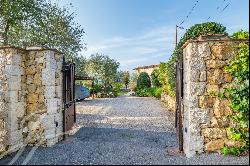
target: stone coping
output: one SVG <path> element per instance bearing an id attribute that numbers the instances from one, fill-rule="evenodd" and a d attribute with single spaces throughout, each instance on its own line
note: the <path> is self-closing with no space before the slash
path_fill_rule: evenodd
<path id="1" fill-rule="evenodd" d="M 4 46 L 0 46 L 0 49 L 6 49 L 10 48 L 17 49 L 24 51 L 43 51 L 48 50 L 53 51 L 61 54 L 64 54 L 56 49 L 53 49 L 48 47 L 42 46 L 31 46 L 24 48 L 14 46 L 10 45 L 2 45 Z"/>
<path id="2" fill-rule="evenodd" d="M 200 42 L 216 41 L 227 42 L 225 41 L 240 42 L 249 42 L 249 39 L 234 39 L 227 37 L 227 38 L 224 36 L 220 36 L 223 37 L 224 38 L 208 38 L 204 39 L 205 36 L 201 36 L 199 37 L 197 38 L 199 39 L 193 39 L 187 40 L 183 46 L 180 48 L 184 49 L 189 43 Z M 214 36 L 218 36 L 220 35 L 212 35 Z M 211 35 L 206 35 L 209 36 L 213 36 Z"/>

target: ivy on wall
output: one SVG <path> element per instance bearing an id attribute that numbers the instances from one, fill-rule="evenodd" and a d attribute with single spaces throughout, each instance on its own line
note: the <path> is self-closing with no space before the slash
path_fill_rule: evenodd
<path id="1" fill-rule="evenodd" d="M 225 89 L 228 93 L 227 97 L 229 98 L 231 107 L 235 112 L 231 117 L 234 122 L 236 123 L 235 127 L 229 128 L 230 137 L 233 140 L 242 142 L 240 147 L 223 147 L 220 151 L 224 154 L 231 154 L 238 155 L 245 152 L 249 149 L 249 45 L 245 43 L 241 43 L 238 47 L 238 53 L 235 58 L 231 61 L 229 65 L 225 67 L 225 71 L 231 74 L 234 78 L 233 87 Z M 237 32 L 232 35 L 232 38 L 237 39 L 249 39 L 249 33 L 242 31 Z"/>
<path id="2" fill-rule="evenodd" d="M 183 36 L 175 49 L 171 57 L 167 62 L 166 65 L 167 85 L 168 89 L 166 89 L 167 93 L 170 94 L 175 94 L 176 83 L 175 78 L 176 73 L 175 62 L 177 58 L 178 57 L 182 57 L 182 48 L 181 48 L 185 43 L 187 41 L 191 39 L 197 39 L 200 35 L 215 34 L 225 34 L 227 35 L 226 31 L 226 27 L 218 23 L 214 22 L 205 22 L 207 23 L 197 24 L 189 28 Z"/>

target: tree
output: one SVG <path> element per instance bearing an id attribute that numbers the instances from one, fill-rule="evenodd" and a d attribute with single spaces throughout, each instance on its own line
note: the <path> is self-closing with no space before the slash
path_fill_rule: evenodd
<path id="1" fill-rule="evenodd" d="M 85 57 L 81 56 L 75 56 L 74 58 L 73 56 L 73 61 L 75 64 L 75 72 L 77 76 L 88 76 L 87 72 L 86 71 L 87 59 Z"/>
<path id="2" fill-rule="evenodd" d="M 154 69 L 152 73 L 151 74 L 151 78 L 152 84 L 154 87 L 158 87 L 161 86 L 160 81 L 159 83 L 159 78 L 158 77 L 160 73 L 159 74 L 159 69 Z"/>
<path id="3" fill-rule="evenodd" d="M 126 88 L 126 90 L 130 81 L 130 76 L 128 71 L 127 71 L 123 73 L 123 83 L 125 84 Z"/>
<path id="4" fill-rule="evenodd" d="M 74 21 L 74 13 L 69 13 L 68 8 L 64 7 L 60 8 L 54 4 L 49 3 L 45 0 L 20 0 L 16 1 L 12 0 L 0 0 L 0 32 L 4 39 L 3 45 L 11 45 L 19 47 L 24 47 L 34 45 L 40 45 L 45 46 L 56 49 L 62 52 L 66 55 L 66 60 L 73 60 L 73 57 L 83 48 L 83 44 L 81 44 L 81 39 L 84 33 L 83 29 L 76 23 Z"/>
<path id="5" fill-rule="evenodd" d="M 86 69 L 87 73 L 91 76 L 95 77 L 97 83 L 101 83 L 106 87 L 115 81 L 116 75 L 120 64 L 116 61 L 107 56 L 98 54 L 93 54 L 95 55 L 91 55 L 87 62 Z"/>
<path id="6" fill-rule="evenodd" d="M 141 72 L 143 73 L 140 73 L 138 78 L 137 81 L 137 90 L 146 89 L 151 87 L 151 81 L 149 75 L 145 72 Z"/>

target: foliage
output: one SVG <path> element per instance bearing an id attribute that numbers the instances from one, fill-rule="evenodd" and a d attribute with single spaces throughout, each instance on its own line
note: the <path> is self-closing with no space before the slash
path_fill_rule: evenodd
<path id="1" fill-rule="evenodd" d="M 158 87 L 152 87 L 151 90 L 151 96 L 156 97 L 158 99 L 162 98 L 161 97 L 162 92 L 162 88 Z"/>
<path id="2" fill-rule="evenodd" d="M 62 52 L 66 55 L 66 60 L 72 60 L 83 47 L 81 40 L 84 32 L 80 25 L 74 22 L 74 13 L 70 13 L 68 8 L 64 7 L 60 8 L 56 5 L 49 2 L 45 0 L 20 0 L 16 1 L 0 0 L 0 33 L 4 38 L 4 45 L 11 45 L 19 47 L 23 47 L 35 45 L 40 45 L 56 49 Z"/>
<path id="3" fill-rule="evenodd" d="M 85 69 L 87 64 L 87 59 L 85 57 L 81 56 L 75 56 L 73 59 L 74 64 L 75 62 L 75 72 L 77 76 L 86 76 L 88 75 Z"/>
<path id="4" fill-rule="evenodd" d="M 137 84 L 138 74 L 134 72 L 134 74 L 133 72 L 130 76 L 129 88 L 133 91 L 136 92 Z"/>
<path id="5" fill-rule="evenodd" d="M 249 39 L 249 32 L 245 31 L 241 29 L 240 31 L 234 33 L 231 37 L 233 39 Z"/>
<path id="6" fill-rule="evenodd" d="M 175 79 L 176 71 L 175 66 L 175 62 L 177 58 L 178 57 L 182 57 L 182 48 L 181 48 L 185 43 L 187 40 L 191 39 L 195 39 L 201 35 L 212 34 L 226 34 L 226 28 L 220 24 L 219 23 L 211 22 L 205 22 L 207 23 L 197 24 L 189 28 L 181 39 L 174 51 L 170 59 L 167 61 L 166 66 L 167 80 L 167 84 L 163 84 L 163 85 L 167 85 L 166 87 L 168 94 L 170 94 L 174 95 L 175 93 L 176 82 Z"/>
<path id="7" fill-rule="evenodd" d="M 119 67 L 119 62 L 116 61 L 108 56 L 97 54 L 93 55 L 92 54 L 88 60 L 86 67 L 86 70 L 88 74 L 96 79 L 95 81 L 102 84 L 106 87 L 110 85 L 111 83 L 115 81 L 117 71 Z"/>
<path id="8" fill-rule="evenodd" d="M 151 74 L 151 78 L 152 84 L 154 87 L 158 87 L 162 85 L 160 83 L 158 77 L 160 73 L 158 72 L 160 72 L 159 69 L 154 69 L 152 73 Z"/>
<path id="9" fill-rule="evenodd" d="M 152 95 L 151 90 L 151 88 L 147 87 L 141 89 L 137 89 L 136 94 L 140 97 L 150 97 Z"/>
<path id="10" fill-rule="evenodd" d="M 130 81 L 130 76 L 128 71 L 127 71 L 123 73 L 123 82 L 126 87 L 126 90 Z"/>
<path id="11" fill-rule="evenodd" d="M 115 94 L 113 95 L 117 97 L 119 93 L 120 91 L 121 93 L 121 89 L 123 86 L 123 84 L 119 82 L 114 82 L 113 84 L 112 93 Z"/>
<path id="12" fill-rule="evenodd" d="M 146 89 L 151 87 L 151 81 L 149 75 L 145 72 L 141 72 L 143 73 L 140 73 L 138 78 L 137 81 L 137 90 Z"/>
<path id="13" fill-rule="evenodd" d="M 225 71 L 231 74 L 234 78 L 233 87 L 229 88 L 225 88 L 228 94 L 227 97 L 229 98 L 231 107 L 235 112 L 231 117 L 236 124 L 233 128 L 229 128 L 231 137 L 234 140 L 241 142 L 241 147 L 225 147 L 221 149 L 222 153 L 227 154 L 239 154 L 249 149 L 249 45 L 244 43 L 240 43 L 238 47 L 238 53 L 235 58 L 231 61 L 229 65 L 225 67 Z M 238 38 L 242 39 L 249 36 L 248 32 L 240 31 L 231 36 L 236 39 Z"/>

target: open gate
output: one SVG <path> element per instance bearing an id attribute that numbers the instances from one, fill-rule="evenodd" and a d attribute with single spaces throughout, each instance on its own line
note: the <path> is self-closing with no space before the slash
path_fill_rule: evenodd
<path id="1" fill-rule="evenodd" d="M 178 149 L 179 152 L 182 152 L 183 150 L 183 126 L 182 122 L 183 104 L 183 61 L 181 57 L 176 61 L 176 104 L 175 121 L 175 125 L 177 133 Z"/>
<path id="2" fill-rule="evenodd" d="M 71 130 L 74 125 L 76 121 L 75 104 L 75 64 L 73 63 L 65 63 L 65 60 L 63 63 L 63 91 L 64 107 L 64 111 L 63 118 L 64 124 L 63 129 L 65 134 L 66 133 L 70 130 Z"/>

